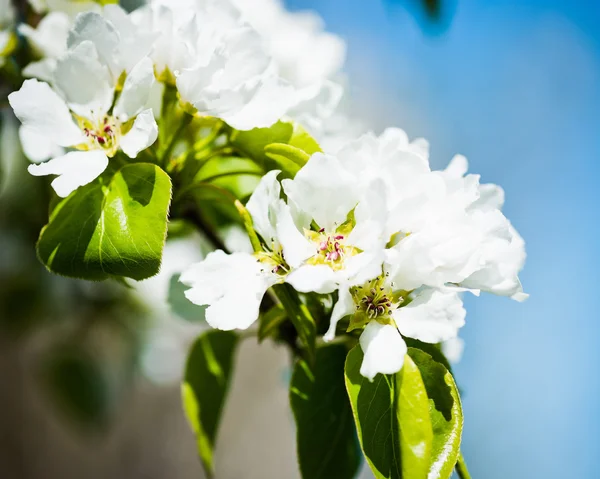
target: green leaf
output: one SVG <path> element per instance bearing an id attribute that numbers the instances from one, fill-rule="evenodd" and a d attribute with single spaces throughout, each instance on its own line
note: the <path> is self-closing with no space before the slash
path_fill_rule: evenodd
<path id="1" fill-rule="evenodd" d="M 443 364 L 434 360 L 431 355 L 419 349 L 409 348 L 408 353 L 419 369 L 429 398 L 429 408 L 434 437 L 432 445 L 431 467 L 428 479 L 447 479 L 451 477 L 455 465 L 459 459 L 463 420 L 462 409 L 458 390 L 451 374 Z"/>
<path id="2" fill-rule="evenodd" d="M 169 176 L 154 164 L 136 163 L 125 166 L 116 173 L 105 187 L 100 179 L 75 191 L 55 207 L 51 214 L 49 222 L 42 230 L 37 246 L 38 256 L 50 271 L 67 276 L 92 280 L 102 280 L 114 276 L 122 276 L 140 280 L 153 276 L 159 271 L 167 228 L 167 217 L 171 195 L 171 182 Z"/>
<path id="3" fill-rule="evenodd" d="M 320 146 L 314 138 L 299 124 L 294 124 L 294 130 L 292 136 L 289 141 L 289 145 L 297 148 L 303 151 L 309 155 L 319 152 L 323 152 Z"/>
<path id="4" fill-rule="evenodd" d="M 418 369 L 410 357 L 406 356 L 403 368 L 399 373 L 392 375 L 378 374 L 372 383 L 359 373 L 364 354 L 359 346 L 355 346 L 347 356 L 345 368 L 346 386 L 351 403 L 361 446 L 373 473 L 377 479 L 426 479 L 428 474 L 432 444 L 432 427 L 429 414 L 429 404 L 424 384 Z"/>
<path id="5" fill-rule="evenodd" d="M 256 162 L 263 168 L 267 170 L 278 168 L 285 172 L 286 176 L 293 177 L 299 168 L 303 166 L 312 154 L 322 151 L 318 143 L 304 128 L 297 124 L 280 121 L 269 128 L 258 128 L 248 131 L 233 131 L 230 138 L 232 146 Z"/>
<path id="6" fill-rule="evenodd" d="M 233 146 L 258 163 L 263 166 L 267 159 L 264 150 L 267 145 L 274 143 L 287 143 L 293 134 L 293 124 L 280 121 L 268 128 L 257 128 L 247 131 L 240 131 L 234 130 L 230 137 L 230 141 Z"/>
<path id="7" fill-rule="evenodd" d="M 296 147 L 280 143 L 273 143 L 265 147 L 265 154 L 276 163 L 279 168 L 284 172 L 286 176 L 293 178 L 299 170 L 308 160 L 310 156 L 302 150 Z"/>
<path id="8" fill-rule="evenodd" d="M 404 338 L 406 343 L 409 348 L 415 348 L 420 350 L 428 354 L 435 361 L 442 364 L 448 371 L 452 372 L 451 366 L 448 360 L 443 353 L 439 344 L 426 343 L 412 338 Z"/>
<path id="9" fill-rule="evenodd" d="M 182 389 L 182 397 L 184 410 L 189 423 L 196 436 L 199 455 L 207 475 L 211 478 L 214 473 L 213 455 L 221 414 L 231 377 L 234 354 L 240 338 L 235 332 L 212 330 L 200 336 L 193 345 L 188 357 Z"/>
<path id="10" fill-rule="evenodd" d="M 274 334 L 278 331 L 278 326 L 286 319 L 287 315 L 285 309 L 279 304 L 278 303 L 261 316 L 259 322 L 258 337 L 258 341 L 261 342 L 266 338 Z"/>
<path id="11" fill-rule="evenodd" d="M 290 400 L 297 427 L 297 450 L 299 464 L 303 479 L 352 479 L 357 472 L 360 464 L 360 450 L 358 446 L 351 408 L 346 391 L 343 377 L 344 365 L 347 349 L 343 344 L 332 344 L 317 349 L 315 367 L 313 371 L 304 360 L 298 360 L 295 365 L 290 388 Z"/>
<path id="12" fill-rule="evenodd" d="M 60 348 L 55 349 L 44 363 L 42 374 L 42 380 L 52 400 L 65 414 L 80 425 L 92 428 L 104 426 L 108 419 L 111 404 L 108 381 L 97 360 L 87 353 L 83 348 L 76 345 L 61 345 Z"/>
<path id="13" fill-rule="evenodd" d="M 206 306 L 200 306 L 196 305 L 187 299 L 184 293 L 188 288 L 179 281 L 180 274 L 176 274 L 171 277 L 169 284 L 168 297 L 168 302 L 172 311 L 180 317 L 190 322 L 204 322 Z"/>

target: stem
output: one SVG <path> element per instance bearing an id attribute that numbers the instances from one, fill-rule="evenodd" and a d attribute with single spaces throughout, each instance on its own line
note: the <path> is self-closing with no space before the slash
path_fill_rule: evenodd
<path id="1" fill-rule="evenodd" d="M 161 157 L 161 164 L 165 165 L 165 162 L 170 156 L 172 152 L 179 137 L 183 131 L 189 124 L 192 120 L 193 116 L 184 112 L 184 116 L 178 128 L 172 136 L 168 145 Z"/>
<path id="2" fill-rule="evenodd" d="M 213 175 L 202 179 L 201 181 L 206 183 L 222 178 L 229 177 L 227 176 L 243 175 L 262 176 L 263 173 L 255 170 L 236 170 L 234 171 L 226 172 Z"/>
<path id="3" fill-rule="evenodd" d="M 205 220 L 200 213 L 196 208 L 188 208 L 181 217 L 189 221 L 209 240 L 216 249 L 220 249 L 228 254 L 228 251 L 224 243 L 221 239 L 213 230 Z"/>
<path id="4" fill-rule="evenodd" d="M 461 451 L 459 455 L 458 461 L 455 467 L 457 473 L 460 479 L 471 479 L 471 477 L 469 473 L 463 456 Z"/>
<path id="5" fill-rule="evenodd" d="M 217 192 L 222 196 L 227 198 L 233 205 L 238 199 L 231 193 L 225 189 L 209 183 L 199 182 L 201 183 L 195 183 L 181 189 L 175 196 L 173 202 L 176 203 L 185 197 L 185 195 L 194 190 L 199 189 L 211 189 Z"/>

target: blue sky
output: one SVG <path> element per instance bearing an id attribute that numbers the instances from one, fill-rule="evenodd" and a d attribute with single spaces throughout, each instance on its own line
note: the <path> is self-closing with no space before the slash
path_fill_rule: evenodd
<path id="1" fill-rule="evenodd" d="M 287 0 L 290 9 L 317 9 L 325 19 L 328 28 L 348 41 L 348 68 L 352 98 L 358 109 L 377 129 L 399 125 L 412 136 L 424 136 L 431 141 L 433 166 L 443 167 L 456 152 L 468 156 L 472 172 L 480 173 L 484 182 L 499 183 L 506 191 L 505 212 L 527 241 L 528 261 L 521 278 L 531 297 L 524 305 L 497 297 L 467 298 L 468 322 L 462 333 L 466 343 L 465 357 L 455 370 L 464 393 L 466 424 L 463 446 L 474 478 L 497 479 L 598 478 L 596 430 L 600 428 L 600 349 L 597 345 L 600 334 L 598 279 L 600 268 L 600 190 L 597 185 L 600 174 L 600 3 L 591 1 L 459 0 L 450 8 L 453 17 L 446 28 L 423 27 L 405 7 L 388 8 L 379 0 Z"/>

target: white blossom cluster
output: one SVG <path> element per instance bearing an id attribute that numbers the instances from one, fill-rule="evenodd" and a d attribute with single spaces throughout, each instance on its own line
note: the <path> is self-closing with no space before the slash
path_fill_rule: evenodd
<path id="1" fill-rule="evenodd" d="M 344 60 L 344 44 L 336 37 L 321 31 L 322 26 L 311 17 L 293 17 L 276 2 L 264 2 L 251 8 L 241 0 L 156 0 L 128 14 L 119 5 L 45 0 L 33 3 L 39 11 L 50 10 L 35 29 L 23 23 L 17 29 L 28 41 L 39 58 L 24 68 L 23 73 L 30 78 L 8 98 L 15 114 L 22 123 L 20 135 L 25 155 L 34 163 L 49 162 L 29 166 L 32 175 L 59 175 L 52 184 L 57 193 L 63 197 L 98 177 L 106 168 L 110 159 L 120 150 L 132 158 L 153 144 L 158 135 L 159 110 L 161 86 L 175 86 L 181 101 L 192 114 L 218 117 L 237 130 L 269 127 L 281 119 L 301 120 L 318 138 L 326 119 L 333 114 L 342 94 L 342 87 L 333 80 Z M 254 12 L 257 7 L 269 12 L 266 23 Z"/>
<path id="2" fill-rule="evenodd" d="M 428 143 L 421 138 L 411 142 L 401 129 L 388 129 L 378 137 L 369 133 L 353 140 L 347 130 L 352 121 L 342 118 L 337 108 L 343 93 L 340 72 L 345 58 L 345 45 L 339 38 L 324 31 L 320 18 L 310 14 L 291 14 L 276 0 L 154 0 L 130 13 L 109 2 L 72 2 L 65 0 L 32 0 L 33 9 L 45 15 L 35 28 L 25 24 L 15 27 L 37 57 L 22 72 L 28 79 L 8 99 L 21 124 L 19 135 L 33 175 L 56 175 L 51 185 L 62 198 L 99 177 L 120 152 L 130 158 L 155 154 L 148 151 L 160 136 L 162 95 L 166 88 L 175 89 L 182 108 L 195 117 L 215 117 L 237 130 L 270 127 L 281 119 L 297 121 L 318 140 L 326 153 L 315 153 L 291 180 L 277 171 L 269 171 L 261 180 L 246 206 L 254 224 L 249 233 L 258 235 L 260 246 L 253 252 L 213 252 L 183 273 L 181 281 L 191 288 L 185 293 L 191 302 L 205 306 L 208 324 L 221 330 L 248 329 L 258 318 L 263 295 L 274 285 L 286 283 L 304 295 L 327 295 L 333 302 L 330 323 L 324 339 L 330 342 L 345 331 L 359 334 L 364 356 L 361 373 L 371 380 L 379 373 L 391 374 L 401 370 L 407 349 L 404 337 L 430 343 L 454 344 L 466 318 L 461 293 L 485 291 L 519 300 L 526 299 L 518 275 L 525 261 L 524 242 L 502 213 L 503 192 L 497 185 L 479 184 L 479 176 L 467 174 L 467 159 L 457 155 L 443 172 L 430 170 Z M 0 66 L 14 36 L 14 13 L 7 0 L 0 0 Z"/>
<path id="3" fill-rule="evenodd" d="M 378 373 L 391 374 L 401 370 L 407 348 L 403 336 L 430 343 L 437 343 L 453 339 L 464 324 L 465 314 L 460 293 L 468 290 L 477 295 L 482 291 L 510 297 L 519 301 L 525 298 L 518 276 L 525 259 L 524 242 L 502 213 L 503 191 L 496 185 L 480 184 L 478 175 L 467 175 L 467 160 L 457 155 L 444 171 L 431 171 L 429 164 L 428 143 L 421 139 L 410 142 L 402 129 L 388 129 L 379 137 L 368 134 L 342 148 L 336 155 L 315 154 L 293 179 L 277 180 L 278 172 L 272 171 L 264 177 L 247 204 L 255 229 L 262 241 L 262 250 L 253 254 L 214 252 L 183 274 L 181 280 L 191 287 L 186 294 L 193 303 L 208 305 L 206 319 L 213 327 L 226 330 L 248 328 L 258 317 L 261 300 L 267 289 L 276 284 L 286 282 L 302 293 L 337 294 L 330 325 L 324 339 L 333 341 L 339 320 L 349 318 L 348 330 L 361 329 L 360 343 L 365 355 L 360 373 L 371 379 Z"/>

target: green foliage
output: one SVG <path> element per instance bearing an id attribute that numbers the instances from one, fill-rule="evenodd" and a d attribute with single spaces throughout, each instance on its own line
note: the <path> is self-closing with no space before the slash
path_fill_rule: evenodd
<path id="1" fill-rule="evenodd" d="M 50 271 L 66 276 L 94 280 L 101 280 L 114 276 L 122 276 L 140 280 L 153 276 L 159 270 L 167 229 L 167 217 L 171 195 L 171 182 L 169 176 L 156 166 L 148 163 L 137 163 L 124 166 L 104 185 L 105 177 L 78 189 L 56 206 L 52 212 L 48 225 L 43 228 L 37 246 L 38 256 Z"/>
<path id="2" fill-rule="evenodd" d="M 201 335 L 193 345 L 188 357 L 182 389 L 182 395 L 183 405 L 188 421 L 196 436 L 198 451 L 201 461 L 208 476 L 212 477 L 214 473 L 213 455 L 221 414 L 231 377 L 233 365 L 233 359 L 239 340 L 238 334 L 232 332 L 213 330 Z"/>
<path id="3" fill-rule="evenodd" d="M 258 339 L 261 342 L 268 337 L 277 333 L 278 327 L 287 317 L 285 310 L 279 303 L 260 316 L 259 322 Z"/>
<path id="4" fill-rule="evenodd" d="M 448 479 L 452 474 L 455 465 L 459 459 L 463 419 L 462 409 L 458 390 L 451 374 L 441 363 L 437 362 L 427 353 L 415 348 L 409 348 L 408 353 L 421 373 L 429 399 L 429 411 L 434 434 L 432 446 L 431 465 L 428 479 Z"/>
<path id="5" fill-rule="evenodd" d="M 269 128 L 257 128 L 247 131 L 234 131 L 230 136 L 231 145 L 245 156 L 254 160 L 265 170 L 280 169 L 284 172 L 284 176 L 293 177 L 296 173 L 308 160 L 312 154 L 322 150 L 314 138 L 303 128 L 297 124 L 280 121 Z"/>
<path id="6" fill-rule="evenodd" d="M 309 156 L 313 154 L 319 152 L 323 152 L 319 144 L 301 125 L 296 123 L 294 126 L 293 132 L 288 142 L 289 145 L 299 149 L 308 154 Z"/>
<path id="7" fill-rule="evenodd" d="M 363 353 L 360 346 L 355 346 L 347 356 L 345 367 L 346 386 L 352 407 L 361 447 L 374 474 L 377 479 L 427 479 L 432 448 L 433 435 L 429 412 L 429 403 L 425 387 L 418 368 L 409 356 L 405 357 L 404 367 L 399 373 L 392 375 L 378 374 L 372 383 L 360 374 L 360 368 L 363 358 Z"/>
<path id="8" fill-rule="evenodd" d="M 303 165 L 307 162 L 310 157 L 306 152 L 296 147 L 290 145 L 278 143 L 273 143 L 265 147 L 265 154 L 276 163 L 278 168 L 280 168 L 286 177 L 293 178 Z"/>
<path id="9" fill-rule="evenodd" d="M 303 479 L 352 479 L 357 472 L 360 464 L 361 456 L 357 441 L 351 407 L 345 389 L 343 374 L 347 348 L 341 344 L 332 344 L 317 349 L 315 367 L 313 371 L 304 360 L 298 360 L 295 365 L 290 387 L 290 400 L 297 427 L 297 450 L 299 464 Z"/>
<path id="10" fill-rule="evenodd" d="M 288 317 L 294 326 L 305 350 L 305 355 L 311 365 L 314 364 L 316 343 L 316 324 L 311 314 L 306 305 L 301 302 L 297 293 L 289 284 L 276 284 L 272 288 L 285 309 Z"/>
<path id="11" fill-rule="evenodd" d="M 167 299 L 172 311 L 180 317 L 190 322 L 204 322 L 206 306 L 199 306 L 193 303 L 186 298 L 184 292 L 188 288 L 179 281 L 180 274 L 176 274 L 171 277 L 169 284 L 168 299 Z"/>
<path id="12" fill-rule="evenodd" d="M 239 131 L 235 130 L 230 136 L 230 141 L 233 147 L 242 152 L 245 156 L 254 160 L 260 165 L 264 167 L 267 159 L 265 152 L 265 147 L 273 143 L 287 143 L 292 136 L 293 132 L 293 124 L 280 121 L 268 128 L 257 128 L 247 131 Z"/>
<path id="13" fill-rule="evenodd" d="M 68 416 L 80 425 L 93 429 L 103 426 L 107 421 L 110 410 L 111 400 L 107 380 L 98 361 L 91 356 L 85 349 L 74 344 L 70 344 L 53 350 L 44 365 L 41 377 L 52 401 Z"/>

